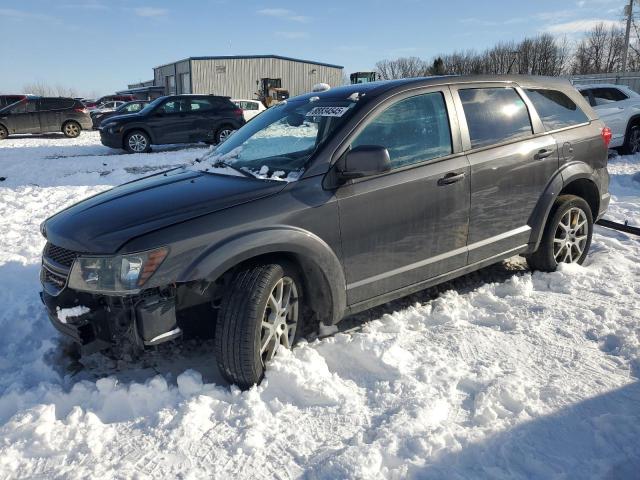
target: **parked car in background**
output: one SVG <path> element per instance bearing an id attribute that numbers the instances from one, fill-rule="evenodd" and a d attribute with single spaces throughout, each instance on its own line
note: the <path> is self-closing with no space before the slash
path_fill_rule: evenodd
<path id="1" fill-rule="evenodd" d="M 134 113 L 138 113 L 150 102 L 145 100 L 134 100 L 136 101 L 127 102 L 120 104 L 115 110 L 95 110 L 90 112 L 94 129 L 98 129 L 101 122 L 115 115 L 122 115 Z"/>
<path id="2" fill-rule="evenodd" d="M 91 112 L 97 111 L 100 112 L 106 112 L 113 111 L 127 102 L 123 101 L 109 101 L 98 105 L 95 107 L 88 110 Z"/>
<path id="3" fill-rule="evenodd" d="M 321 324 L 333 325 L 341 318 L 462 275 L 521 253 L 533 269 L 552 272 L 561 264 L 582 264 L 589 250 L 594 221 L 602 217 L 609 203 L 607 161 L 610 132 L 582 96 L 565 80 L 538 77 L 462 76 L 409 79 L 345 86 L 293 98 L 261 114 L 192 166 L 172 169 L 105 191 L 46 219 L 41 229 L 48 242 L 43 253 L 41 276 L 43 301 L 54 326 L 90 351 L 116 346 L 116 350 L 142 348 L 180 337 L 185 326 L 195 323 L 214 329 L 215 355 L 223 376 L 245 389 L 260 381 L 272 357 Z M 147 116 L 162 112 L 160 119 L 189 109 L 189 103 L 212 97 L 166 97 L 148 106 Z M 58 310 L 84 306 L 75 318 L 58 319 Z M 113 128 L 127 139 L 141 130 L 125 131 L 127 123 L 114 123 Z"/>
<path id="4" fill-rule="evenodd" d="M 640 152 L 640 94 L 625 85 L 606 84 L 577 85 L 576 87 L 588 101 L 602 120 L 606 123 L 612 132 L 611 148 L 618 148 L 622 154 L 634 154 Z"/>
<path id="5" fill-rule="evenodd" d="M 19 101 L 27 98 L 27 95 L 21 94 L 16 94 L 12 95 L 0 95 L 0 109 L 17 102 Z"/>
<path id="6" fill-rule="evenodd" d="M 210 95 L 173 95 L 160 97 L 148 104 L 138 113 L 127 115 L 116 115 L 102 122 L 99 128 L 102 144 L 114 148 L 122 148 L 131 153 L 149 152 L 152 144 L 168 144 L 202 142 L 219 143 L 225 140 L 231 133 L 239 128 L 245 123 L 241 110 L 226 97 Z"/>
<path id="7" fill-rule="evenodd" d="M 95 108 L 104 103 L 114 101 L 121 101 L 126 102 L 136 100 L 136 97 L 133 95 L 107 95 L 101 97 L 96 100 L 88 100 L 83 102 L 87 108 Z"/>
<path id="8" fill-rule="evenodd" d="M 258 100 L 232 99 L 232 102 L 240 108 L 243 112 L 243 117 L 247 122 L 265 110 L 266 108 L 263 103 Z"/>
<path id="9" fill-rule="evenodd" d="M 67 137 L 78 137 L 83 129 L 91 129 L 92 123 L 86 107 L 79 101 L 72 98 L 58 97 L 47 97 L 29 96 L 19 102 L 0 110 L 0 140 L 12 134 L 36 134 L 52 132 L 61 132 Z"/>

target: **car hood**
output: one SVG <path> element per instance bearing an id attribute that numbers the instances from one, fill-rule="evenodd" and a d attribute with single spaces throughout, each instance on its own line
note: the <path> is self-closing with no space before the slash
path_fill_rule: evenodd
<path id="1" fill-rule="evenodd" d="M 139 111 L 135 113 L 131 113 L 123 114 L 117 113 L 114 115 L 109 117 L 109 122 L 127 121 L 138 119 L 142 119 L 146 118 L 146 115 L 142 115 Z M 114 113 L 112 112 L 107 112 L 110 113 Z"/>
<path id="2" fill-rule="evenodd" d="M 208 173 L 179 168 L 122 185 L 82 201 L 58 213 L 47 220 L 44 225 L 48 241 L 58 246 L 74 251 L 99 254 L 114 254 L 129 240 L 162 228 L 277 193 L 285 187 L 286 182 L 276 182 L 237 176 Z"/>

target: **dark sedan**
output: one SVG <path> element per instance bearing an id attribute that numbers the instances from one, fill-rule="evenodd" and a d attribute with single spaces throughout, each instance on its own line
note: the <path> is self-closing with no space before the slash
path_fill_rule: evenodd
<path id="1" fill-rule="evenodd" d="M 112 111 L 103 111 L 95 110 L 90 113 L 93 125 L 93 129 L 97 130 L 101 122 L 113 116 L 130 114 L 139 112 L 150 102 L 145 100 L 136 100 L 124 104 Z"/>
<path id="2" fill-rule="evenodd" d="M 223 141 L 234 131 L 244 125 L 243 112 L 226 97 L 210 95 L 174 95 L 161 97 L 148 104 L 138 113 L 114 116 L 102 122 L 99 127 L 102 144 L 114 148 L 122 148 L 131 153 L 141 153 L 150 151 L 152 144 L 173 144 L 198 142 L 219 143 Z"/>

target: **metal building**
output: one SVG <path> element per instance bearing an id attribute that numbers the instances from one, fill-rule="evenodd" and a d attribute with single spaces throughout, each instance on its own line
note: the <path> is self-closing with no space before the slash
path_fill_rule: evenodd
<path id="1" fill-rule="evenodd" d="M 164 94 L 188 93 L 225 95 L 234 98 L 255 98 L 262 84 L 266 80 L 287 90 L 293 96 L 311 91 L 315 84 L 326 83 L 333 87 L 343 85 L 343 67 L 341 66 L 274 55 L 256 55 L 254 56 L 226 56 L 192 57 L 154 68 L 154 85 L 164 87 Z"/>

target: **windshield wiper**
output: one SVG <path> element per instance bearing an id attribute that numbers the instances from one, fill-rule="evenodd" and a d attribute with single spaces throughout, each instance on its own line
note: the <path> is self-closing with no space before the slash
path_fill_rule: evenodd
<path id="1" fill-rule="evenodd" d="M 216 160 L 218 161 L 214 162 L 212 166 L 215 168 L 219 168 L 224 167 L 230 168 L 240 173 L 246 177 L 251 178 L 256 178 L 255 175 L 251 174 L 251 173 L 222 160 Z"/>

